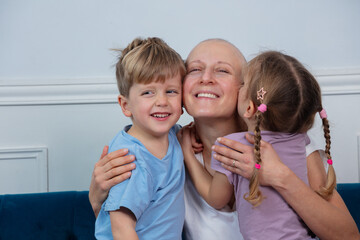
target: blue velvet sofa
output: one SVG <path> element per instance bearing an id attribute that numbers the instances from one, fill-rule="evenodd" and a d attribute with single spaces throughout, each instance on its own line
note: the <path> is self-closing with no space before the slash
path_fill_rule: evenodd
<path id="1" fill-rule="evenodd" d="M 57 192 L 26 194 L 0 195 L 0 240 L 25 240 L 29 239 L 44 240 L 89 240 L 94 239 L 94 228 L 95 218 L 88 199 L 88 191 L 81 192 L 72 191 L 70 192 Z M 352 184 L 338 184 L 338 190 L 348 207 L 359 228 L 360 226 L 360 183 Z"/>

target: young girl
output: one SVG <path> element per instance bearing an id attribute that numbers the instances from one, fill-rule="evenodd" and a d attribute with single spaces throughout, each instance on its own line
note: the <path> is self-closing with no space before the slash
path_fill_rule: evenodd
<path id="1" fill-rule="evenodd" d="M 330 142 L 329 127 L 326 114 L 322 107 L 320 87 L 313 76 L 294 58 L 277 52 L 266 52 L 254 58 L 243 71 L 243 83 L 238 96 L 238 112 L 241 118 L 246 122 L 249 132 L 254 132 L 255 136 L 254 150 L 256 158 L 256 162 L 253 175 L 250 181 L 223 168 L 216 160 L 212 159 L 212 168 L 217 171 L 212 179 L 207 177 L 203 173 L 191 174 L 195 171 L 189 171 L 195 186 L 199 192 L 208 203 L 215 208 L 221 208 L 231 203 L 233 194 L 235 193 L 236 205 L 241 233 L 245 239 L 261 239 L 265 237 L 269 239 L 309 239 L 307 228 L 293 210 L 273 187 L 259 187 L 259 176 L 261 169 L 260 142 L 261 138 L 272 144 L 274 148 L 284 163 L 306 183 L 308 183 L 305 147 L 309 142 L 306 132 L 311 128 L 316 113 L 319 112 L 323 122 L 326 141 L 326 151 L 329 167 L 326 186 L 319 193 L 322 197 L 327 198 L 331 195 L 336 184 L 334 171 L 330 154 Z M 225 137 L 247 144 L 244 133 L 236 133 Z M 189 161 L 194 161 L 194 158 L 185 158 L 185 163 L 190 166 Z"/>

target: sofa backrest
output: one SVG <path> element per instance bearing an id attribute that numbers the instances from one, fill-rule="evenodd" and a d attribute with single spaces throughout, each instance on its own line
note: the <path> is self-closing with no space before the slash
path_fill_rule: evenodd
<path id="1" fill-rule="evenodd" d="M 18 239 L 55 240 L 57 239 L 62 240 L 89 240 L 94 239 L 94 233 L 95 217 L 88 199 L 88 191 L 80 192 L 73 191 L 71 192 L 57 192 L 26 194 L 0 195 L 0 240 Z"/>
<path id="2" fill-rule="evenodd" d="M 346 205 L 355 221 L 357 225 L 358 229 L 360 229 L 360 183 L 344 183 L 342 184 L 338 184 L 337 186 L 337 190 L 343 199 Z"/>
<path id="3" fill-rule="evenodd" d="M 95 239 L 94 235 L 95 217 L 88 199 L 88 191 L 78 192 L 73 191 L 69 192 L 57 192 L 26 194 L 0 195 L 0 240 L 18 239 L 25 240 L 29 239 L 40 240 L 88 240 Z M 337 189 L 339 193 L 342 197 L 357 225 L 360 229 L 360 183 L 349 183 L 345 184 L 338 184 Z"/>

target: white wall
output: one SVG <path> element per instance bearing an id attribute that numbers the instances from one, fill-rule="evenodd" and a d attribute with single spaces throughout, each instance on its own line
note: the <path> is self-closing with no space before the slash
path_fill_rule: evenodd
<path id="1" fill-rule="evenodd" d="M 76 190 L 88 190 L 93 165 L 97 161 L 103 146 L 108 143 L 116 132 L 129 122 L 122 114 L 116 103 L 117 90 L 115 82 L 113 65 L 116 59 L 109 48 L 124 47 L 135 37 L 157 36 L 162 38 L 185 58 L 193 46 L 202 40 L 215 37 L 229 40 L 242 50 L 248 60 L 261 50 L 273 49 L 282 51 L 294 56 L 306 65 L 317 77 L 323 89 L 324 101 L 331 122 L 332 140 L 332 153 L 339 182 L 359 182 L 360 136 L 359 118 L 360 90 L 360 2 L 355 0 L 305 1 L 284 0 L 274 1 L 251 1 L 233 0 L 229 1 L 201 0 L 196 1 L 134 0 L 130 1 L 118 0 L 99 1 L 93 0 L 64 1 L 46 0 L 0 0 L 0 193 Z M 179 123 L 185 124 L 192 119 L 185 114 Z M 319 139 L 323 140 L 320 132 Z"/>

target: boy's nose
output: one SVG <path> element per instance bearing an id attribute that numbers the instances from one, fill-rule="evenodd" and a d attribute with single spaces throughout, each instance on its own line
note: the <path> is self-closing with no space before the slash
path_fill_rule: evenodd
<path id="1" fill-rule="evenodd" d="M 168 101 L 166 94 L 159 94 L 156 99 L 156 105 L 159 106 L 165 106 L 167 105 Z"/>

